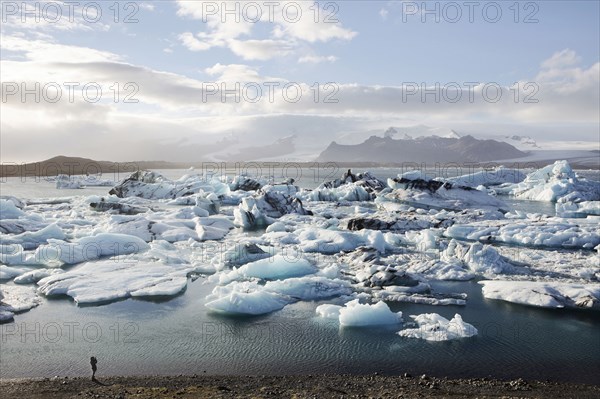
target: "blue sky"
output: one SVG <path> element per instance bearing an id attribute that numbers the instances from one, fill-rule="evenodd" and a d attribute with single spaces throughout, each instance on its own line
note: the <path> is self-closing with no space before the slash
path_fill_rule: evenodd
<path id="1" fill-rule="evenodd" d="M 107 101 L 105 94 L 97 104 L 84 101 L 32 104 L 15 94 L 2 101 L 2 160 L 28 160 L 54 156 L 57 151 L 116 160 L 133 155 L 127 152 L 117 153 L 105 143 L 123 139 L 123 131 L 131 132 L 131 144 L 137 131 L 144 130 L 159 146 L 146 145 L 133 154 L 139 159 L 161 156 L 176 160 L 180 143 L 217 142 L 225 137 L 240 148 L 260 138 L 266 146 L 291 134 L 297 134 L 296 143 L 319 136 L 318 147 L 347 132 L 374 131 L 393 125 L 424 124 L 492 137 L 505 134 L 529 134 L 548 148 L 597 148 L 599 123 L 598 111 L 600 28 L 600 1 L 474 2 L 473 22 L 469 21 L 469 9 L 465 2 L 438 2 L 354 1 L 320 2 L 319 21 L 315 23 L 313 2 L 282 2 L 275 10 L 275 21 L 266 21 L 269 8 L 263 1 L 254 2 L 263 14 L 263 22 L 243 23 L 246 14 L 239 12 L 240 23 L 235 23 L 231 14 L 223 15 L 220 2 L 182 1 L 120 2 L 119 22 L 114 22 L 113 2 L 101 3 L 102 19 L 94 24 L 82 18 L 81 9 L 76 9 L 73 22 L 66 19 L 67 8 L 61 2 L 38 2 L 60 6 L 64 15 L 58 23 L 36 22 L 30 18 L 23 24 L 20 11 L 4 0 L 1 31 L 2 83 L 97 82 L 104 88 L 133 81 L 138 87 L 137 104 Z M 300 83 L 305 93 L 299 103 L 261 101 L 256 104 L 200 100 L 203 82 L 254 83 L 261 85 L 266 81 Z M 457 82 L 466 95 L 464 82 L 497 83 L 505 93 L 499 103 L 461 101 L 457 104 L 443 104 L 416 94 L 406 102 L 402 100 L 403 85 L 415 83 L 429 87 Z M 312 95 L 310 87 L 330 82 L 337 84 L 336 105 L 304 101 Z M 514 82 L 536 83 L 538 104 L 510 101 Z M 286 19 L 281 4 L 300 4 L 304 13 L 296 24 Z M 440 22 L 431 13 L 422 21 L 423 4 L 430 10 L 438 6 Z M 25 142 L 36 138 L 46 145 L 26 149 Z M 300 158 L 311 157 L 316 148 L 297 151 Z M 332 129 L 331 135 L 315 133 L 322 125 Z M 496 23 L 490 23 L 498 6 L 503 13 Z M 122 23 L 130 11 L 138 22 Z M 454 23 L 449 21 L 459 9 L 463 15 Z M 322 21 L 331 11 L 336 21 Z M 528 15 L 538 22 L 524 23 Z M 218 7 L 213 16 L 205 11 Z M 518 8 L 518 23 L 513 19 Z"/>

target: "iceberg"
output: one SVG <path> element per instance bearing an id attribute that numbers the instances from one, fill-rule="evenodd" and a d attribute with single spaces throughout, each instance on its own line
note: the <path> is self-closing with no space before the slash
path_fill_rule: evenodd
<path id="1" fill-rule="evenodd" d="M 578 177 L 571 167 L 568 162 L 563 160 L 547 166 L 531 173 L 527 175 L 523 182 L 504 186 L 498 188 L 497 192 L 507 193 L 521 199 L 552 202 L 565 202 L 600 201 L 600 182 L 592 181 Z"/>
<path id="2" fill-rule="evenodd" d="M 577 203 L 568 201 L 570 202 L 556 203 L 555 207 L 557 216 L 565 218 L 585 217 L 592 215 L 600 216 L 600 201 L 584 201 Z"/>
<path id="3" fill-rule="evenodd" d="M 428 314 L 414 315 L 410 316 L 418 326 L 418 328 L 412 328 L 404 329 L 398 332 L 399 335 L 405 337 L 423 339 L 430 341 L 446 341 L 455 339 L 472 337 L 478 334 L 477 329 L 472 325 L 463 321 L 462 317 L 457 313 L 450 321 L 436 313 L 426 313 Z"/>
<path id="4" fill-rule="evenodd" d="M 566 307 L 575 308 L 600 308 L 600 284 L 586 284 L 555 282 L 529 281 L 512 281 L 486 280 L 479 283 L 483 285 L 482 291 L 485 298 L 501 300 L 514 303 L 539 307 L 554 308 L 562 308 Z"/>
<path id="5" fill-rule="evenodd" d="M 15 314 L 27 311 L 37 306 L 41 303 L 41 298 L 36 293 L 34 288 L 26 286 L 2 285 L 2 291 L 0 291 L 0 322 L 6 322 L 12 320 Z"/>
<path id="6" fill-rule="evenodd" d="M 75 264 L 110 256 L 127 255 L 146 250 L 149 248 L 148 244 L 140 238 L 131 235 L 110 233 L 102 233 L 94 236 L 84 237 L 73 242 L 68 242 L 61 240 L 53 239 L 49 239 L 47 244 L 38 247 L 35 252 L 34 256 L 36 260 L 44 264 L 52 265 L 57 263 L 62 264 Z"/>
<path id="7" fill-rule="evenodd" d="M 386 201 L 396 202 L 413 206 L 417 208 L 442 210 L 457 211 L 461 211 L 468 208 L 483 209 L 488 209 L 506 212 L 509 208 L 503 201 L 490 195 L 486 192 L 478 190 L 468 186 L 463 186 L 444 181 L 419 179 L 409 179 L 405 177 L 398 177 L 400 178 L 388 179 L 388 185 L 393 191 L 379 196 L 377 200 L 379 204 Z"/>
<path id="8" fill-rule="evenodd" d="M 263 288 L 268 291 L 288 296 L 296 300 L 317 300 L 351 294 L 352 290 L 348 282 L 341 280 L 318 276 L 306 276 L 308 277 L 290 278 L 284 280 L 268 281 Z"/>
<path id="9" fill-rule="evenodd" d="M 193 267 L 178 264 L 166 265 L 159 262 L 121 261 L 113 259 L 99 261 L 88 262 L 71 271 L 52 275 L 38 281 L 38 291 L 45 296 L 67 295 L 73 298 L 77 304 L 100 303 L 108 302 L 132 296 L 173 296 L 184 290 L 187 285 L 187 273 Z"/>
<path id="10" fill-rule="evenodd" d="M 213 192 L 217 195 L 226 195 L 230 193 L 229 186 L 216 179 L 208 179 L 200 175 L 186 175 L 175 181 L 170 180 L 156 172 L 145 170 L 141 170 L 133 173 L 110 190 L 109 194 L 115 195 L 120 198 L 127 197 L 139 197 L 147 199 L 173 199 L 199 193 L 200 191 L 209 192 Z"/>
<path id="11" fill-rule="evenodd" d="M 252 278 L 256 278 L 270 280 L 287 279 L 285 278 L 304 276 L 310 274 L 314 274 L 317 270 L 309 261 L 303 258 L 290 258 L 279 254 L 269 258 L 267 258 L 244 264 L 244 265 L 220 276 L 220 284 L 226 284 L 235 280 Z"/>
<path id="12" fill-rule="evenodd" d="M 369 304 L 361 304 L 357 298 L 348 302 L 344 306 L 326 305 L 320 305 L 315 312 L 323 318 L 333 319 L 337 313 L 340 325 L 344 327 L 365 327 L 370 326 L 393 325 L 398 324 L 402 322 L 402 312 L 393 313 L 386 303 L 382 301 L 377 302 L 373 305 Z"/>
<path id="13" fill-rule="evenodd" d="M 600 232 L 596 221 L 585 219 L 577 219 L 543 218 L 542 219 L 508 220 L 474 222 L 468 225 L 454 225 L 445 230 L 443 234 L 446 237 L 465 240 L 475 240 L 487 243 L 501 243 L 543 248 L 592 249 L 600 244 Z"/>
<path id="14" fill-rule="evenodd" d="M 475 188 L 479 186 L 483 186 L 487 187 L 510 183 L 514 184 L 522 182 L 527 177 L 521 170 L 507 168 L 502 165 L 491 170 L 484 170 L 456 177 L 447 178 L 447 180 L 454 184 L 461 186 L 467 186 Z"/>

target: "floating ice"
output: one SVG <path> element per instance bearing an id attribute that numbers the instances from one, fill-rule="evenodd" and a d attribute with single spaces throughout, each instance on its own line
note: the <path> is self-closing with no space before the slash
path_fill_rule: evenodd
<path id="1" fill-rule="evenodd" d="M 157 262 L 123 261 L 113 259 L 86 263 L 71 271 L 50 276 L 38 281 L 39 292 L 47 296 L 60 295 L 70 295 L 78 304 L 107 302 L 131 296 L 175 295 L 183 290 L 187 284 L 187 272 L 192 267 L 178 264 L 167 265 Z"/>
<path id="2" fill-rule="evenodd" d="M 128 197 L 132 196 L 150 199 L 172 199 L 192 195 L 201 191 L 208 192 L 213 192 L 218 195 L 227 195 L 230 191 L 228 185 L 215 179 L 208 179 L 200 175 L 186 175 L 176 181 L 172 181 L 168 179 L 156 172 L 146 171 L 138 171 L 133 173 L 127 178 L 111 189 L 109 193 L 121 197 Z"/>
<path id="3" fill-rule="evenodd" d="M 476 328 L 472 325 L 463 321 L 461 316 L 457 313 L 450 321 L 436 313 L 426 313 L 428 314 L 414 315 L 410 316 L 418 326 L 418 328 L 411 328 L 402 330 L 397 333 L 404 337 L 424 339 L 430 341 L 444 341 L 475 336 L 479 333 Z"/>
<path id="4" fill-rule="evenodd" d="M 13 201 L 5 199 L 0 199 L 0 220 L 9 219 L 17 219 L 26 215 L 27 214 L 17 207 Z"/>
<path id="5" fill-rule="evenodd" d="M 541 201 L 554 202 L 564 202 L 571 201 L 575 202 L 588 201 L 600 201 L 600 182 L 590 181 L 585 179 L 579 178 L 571 168 L 567 161 L 556 161 L 555 163 L 540 169 L 528 175 L 523 182 L 516 184 L 503 186 L 500 191 L 513 195 L 518 198 Z"/>
<path id="6" fill-rule="evenodd" d="M 571 202 L 560 203 L 556 203 L 555 207 L 557 216 L 566 218 L 575 217 L 585 217 L 589 215 L 600 215 L 600 201 L 585 201 L 577 203 Z"/>
<path id="7" fill-rule="evenodd" d="M 262 259 L 271 257 L 273 254 L 265 251 L 256 244 L 248 242 L 244 242 L 228 248 L 223 254 L 219 254 L 219 258 L 222 258 L 222 263 L 224 267 L 230 267 L 239 266 Z M 221 263 L 221 259 L 217 259 L 217 263 Z"/>
<path id="8" fill-rule="evenodd" d="M 36 283 L 40 280 L 47 277 L 57 274 L 64 273 L 64 270 L 57 268 L 41 268 L 26 272 L 14 278 L 14 283 L 19 284 L 27 284 Z"/>
<path id="9" fill-rule="evenodd" d="M 315 300 L 351 294 L 352 290 L 349 283 L 338 279 L 334 280 L 324 277 L 312 276 L 297 278 L 291 278 L 283 280 L 274 281 L 270 281 L 265 284 L 264 289 L 268 291 L 274 292 L 288 296 L 298 300 Z"/>
<path id="10" fill-rule="evenodd" d="M 315 273 L 317 270 L 309 261 L 303 258 L 288 258 L 282 255 L 275 255 L 275 256 L 245 264 L 239 268 L 220 276 L 220 284 L 226 284 L 234 280 L 248 278 L 257 278 L 271 280 L 283 279 L 302 276 Z"/>
<path id="11" fill-rule="evenodd" d="M 587 308 L 600 308 L 600 284 L 579 284 L 573 283 L 551 282 L 517 281 L 480 281 L 483 286 L 482 292 L 485 298 L 501 300 L 514 303 L 541 307 L 556 308 L 570 307 Z"/>
<path id="12" fill-rule="evenodd" d="M 234 223 L 238 226 L 248 229 L 265 226 L 273 223 L 275 219 L 287 214 L 293 213 L 303 215 L 311 215 L 312 213 L 304 209 L 301 201 L 297 196 L 298 188 L 292 185 L 284 184 L 282 185 L 268 185 L 259 190 L 255 196 L 244 198 L 238 208 L 234 212 Z"/>
<path id="13" fill-rule="evenodd" d="M 565 248 L 575 249 L 579 248 L 594 249 L 600 242 L 600 234 L 597 221 L 585 219 L 573 219 L 547 218 L 543 219 L 510 220 L 474 222 L 468 225 L 455 225 L 450 227 L 444 232 L 444 236 L 457 239 L 476 240 L 488 243 L 499 242 L 509 244 L 536 247 Z"/>
<path id="14" fill-rule="evenodd" d="M 41 298 L 36 293 L 34 288 L 26 286 L 3 285 L 0 294 L 0 322 L 10 321 L 15 313 L 18 313 L 27 311 L 34 307 L 38 306 L 41 302 Z"/>
<path id="15" fill-rule="evenodd" d="M 145 250 L 149 248 L 148 244 L 141 239 L 131 235 L 108 233 L 102 233 L 94 236 L 84 237 L 74 242 L 68 242 L 61 240 L 49 239 L 47 244 L 37 248 L 35 254 L 35 258 L 44 264 L 54 264 L 58 263 L 67 264 L 74 264 L 97 259 L 101 257 L 123 255 L 131 254 Z"/>
<path id="16" fill-rule="evenodd" d="M 317 307 L 316 310 L 317 315 L 323 318 L 335 320 L 339 320 L 339 315 L 342 308 L 342 306 L 330 304 L 322 304 Z"/>
<path id="17" fill-rule="evenodd" d="M 239 283 L 235 282 L 226 286 L 216 286 L 212 294 L 207 297 L 208 301 L 205 306 L 215 312 L 237 315 L 259 315 L 269 313 L 281 309 L 293 301 L 291 298 L 272 292 L 261 289 L 254 283 Z"/>
<path id="18" fill-rule="evenodd" d="M 345 304 L 339 311 L 339 321 L 341 326 L 350 327 L 358 327 L 380 325 L 397 324 L 402 321 L 402 312 L 395 313 L 391 311 L 387 304 L 383 300 L 372 305 L 368 304 L 361 304 L 357 298 Z"/>
<path id="19" fill-rule="evenodd" d="M 511 169 L 500 166 L 492 170 L 485 170 L 447 179 L 449 181 L 457 185 L 474 187 L 483 186 L 487 187 L 494 186 L 506 183 L 510 183 L 514 184 L 522 182 L 526 176 L 524 173 L 517 169 Z"/>
<path id="20" fill-rule="evenodd" d="M 507 205 L 502 201 L 489 195 L 485 192 L 477 190 L 470 187 L 457 185 L 447 182 L 432 180 L 427 180 L 419 179 L 413 180 L 402 177 L 400 178 L 390 179 L 387 184 L 394 190 L 377 198 L 377 202 L 380 203 L 387 201 L 397 202 L 420 208 L 428 209 L 449 210 L 461 211 L 468 208 L 501 210 L 503 211 L 508 209 Z"/>
<path id="21" fill-rule="evenodd" d="M 27 231 L 17 235 L 5 236 L 1 236 L 3 245 L 16 244 L 21 245 L 25 250 L 29 250 L 37 248 L 40 245 L 48 242 L 48 240 L 53 239 L 64 240 L 66 236 L 63 230 L 55 223 L 53 223 L 35 232 Z"/>

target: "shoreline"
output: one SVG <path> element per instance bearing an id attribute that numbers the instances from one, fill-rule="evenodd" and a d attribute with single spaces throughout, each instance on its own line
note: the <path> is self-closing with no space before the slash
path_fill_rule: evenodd
<path id="1" fill-rule="evenodd" d="M 220 398 L 261 398 L 265 397 L 292 398 L 326 398 L 330 397 L 345 398 L 379 397 L 383 398 L 412 397 L 427 398 L 440 397 L 467 398 L 476 397 L 565 398 L 569 397 L 586 398 L 600 398 L 600 385 L 593 385 L 535 381 L 482 378 L 449 379 L 421 375 L 384 376 L 376 374 L 367 375 L 300 375 L 278 376 L 211 376 L 205 375 L 101 377 L 95 382 L 88 378 L 74 377 L 0 379 L 0 390 L 8 397 L 51 398 L 159 398 L 197 398 L 201 397 Z"/>

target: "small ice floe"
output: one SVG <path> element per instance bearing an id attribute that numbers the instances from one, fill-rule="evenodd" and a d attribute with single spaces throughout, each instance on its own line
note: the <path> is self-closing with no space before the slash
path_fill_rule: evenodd
<path id="1" fill-rule="evenodd" d="M 2 288 L 0 292 L 0 323 L 11 321 L 16 313 L 19 313 L 27 311 L 34 307 L 38 306 L 41 302 L 41 298 L 37 295 L 34 287 L 9 285 L 2 285 Z"/>
<path id="2" fill-rule="evenodd" d="M 450 321 L 436 313 L 425 313 L 427 314 L 413 315 L 410 316 L 417 325 L 417 328 L 409 328 L 399 331 L 398 334 L 403 337 L 423 339 L 430 341 L 446 341 L 455 339 L 472 337 L 478 334 L 478 330 L 472 325 L 463 321 L 461 316 L 457 313 Z"/>
<path id="3" fill-rule="evenodd" d="M 15 205 L 15 202 L 9 199 L 0 199 L 0 220 L 9 219 L 17 219 L 26 216 L 26 213 L 19 207 Z"/>
<path id="4" fill-rule="evenodd" d="M 317 307 L 315 311 L 319 316 L 329 319 L 337 319 L 342 327 L 362 327 L 401 324 L 402 320 L 402 312 L 393 313 L 386 303 L 382 301 L 377 302 L 374 304 L 361 304 L 358 298 L 344 304 L 344 306 L 340 306 L 329 304 L 324 304 Z"/>
<path id="5" fill-rule="evenodd" d="M 600 201 L 584 201 L 579 203 L 571 202 L 556 203 L 555 208 L 557 216 L 565 218 L 582 217 L 586 217 L 592 215 L 600 216 Z"/>
<path id="6" fill-rule="evenodd" d="M 508 281 L 490 280 L 480 282 L 483 286 L 482 291 L 485 298 L 501 300 L 514 303 L 533 306 L 551 308 L 562 308 L 566 307 L 577 308 L 589 308 L 600 309 L 600 284 L 586 284 L 555 282 L 525 281 Z"/>
<path id="7" fill-rule="evenodd" d="M 215 312 L 233 315 L 259 315 L 273 312 L 281 309 L 290 303 L 295 302 L 292 298 L 274 292 L 268 291 L 260 287 L 256 283 L 242 282 L 235 282 L 224 286 L 217 286 L 207 298 L 206 307 Z"/>

